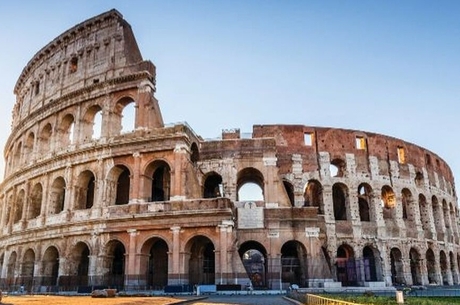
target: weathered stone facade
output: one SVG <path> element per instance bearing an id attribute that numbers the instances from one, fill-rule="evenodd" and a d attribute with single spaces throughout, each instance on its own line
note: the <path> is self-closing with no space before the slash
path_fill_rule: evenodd
<path id="1" fill-rule="evenodd" d="M 58 287 L 63 290 L 92 285 L 157 289 L 176 284 L 239 284 L 275 290 L 294 282 L 302 287 L 387 286 L 402 284 L 459 284 L 460 255 L 457 200 L 452 172 L 439 156 L 423 148 L 396 138 L 360 131 L 293 125 L 272 125 L 254 126 L 251 138 L 241 137 L 239 130 L 223 131 L 221 139 L 203 140 L 187 124 L 164 125 L 155 93 L 155 66 L 142 58 L 130 26 L 117 11 L 112 10 L 77 25 L 55 39 L 36 54 L 23 70 L 15 87 L 17 99 L 13 113 L 12 131 L 4 150 L 6 163 L 5 178 L 0 187 L 0 276 L 6 289 L 19 285 L 30 287 Z M 259 191 L 258 197 L 251 198 L 241 190 L 250 187 Z M 128 126 L 128 108 L 134 112 L 134 126 Z"/>

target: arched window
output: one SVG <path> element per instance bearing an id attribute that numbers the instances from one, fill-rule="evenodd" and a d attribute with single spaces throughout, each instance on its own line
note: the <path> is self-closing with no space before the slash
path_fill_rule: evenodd
<path id="1" fill-rule="evenodd" d="M 398 248 L 392 248 L 390 252 L 390 257 L 391 271 L 392 281 L 393 285 L 400 285 L 405 284 L 403 265 L 402 253 L 401 252 Z"/>
<path id="2" fill-rule="evenodd" d="M 395 195 L 392 188 L 390 186 L 386 185 L 382 187 L 381 194 L 381 198 L 383 209 L 383 215 L 384 219 L 389 219 L 393 218 L 394 214 L 394 209 L 396 205 L 396 200 Z"/>
<path id="3" fill-rule="evenodd" d="M 58 147 L 62 149 L 67 148 L 67 146 L 73 143 L 74 127 L 74 119 L 73 115 L 69 114 L 65 115 L 61 122 L 59 126 L 58 135 Z"/>
<path id="4" fill-rule="evenodd" d="M 29 208 L 28 215 L 28 219 L 31 219 L 36 218 L 40 215 L 41 211 L 43 192 L 42 185 L 38 182 L 33 188 L 30 197 Z"/>
<path id="5" fill-rule="evenodd" d="M 102 108 L 98 105 L 93 105 L 87 110 L 83 117 L 80 123 L 80 132 L 79 134 L 82 142 L 90 142 L 91 140 L 98 139 L 102 136 Z"/>
<path id="6" fill-rule="evenodd" d="M 53 182 L 51 186 L 50 195 L 50 200 L 49 213 L 52 214 L 57 214 L 63 211 L 66 191 L 66 185 L 65 180 L 61 177 L 57 177 Z"/>
<path id="7" fill-rule="evenodd" d="M 370 209 L 372 193 L 372 189 L 371 189 L 370 185 L 363 183 L 358 186 L 358 200 L 360 216 L 360 220 L 366 222 L 371 220 L 370 215 Z"/>
<path id="8" fill-rule="evenodd" d="M 413 207 L 413 202 L 412 194 L 409 189 L 405 188 L 404 188 L 401 193 L 402 197 L 402 218 L 413 222 L 415 221 Z"/>
<path id="9" fill-rule="evenodd" d="M 25 192 L 24 190 L 20 190 L 16 198 L 16 200 L 14 210 L 14 216 L 13 221 L 14 223 L 18 223 L 22 218 L 23 211 L 25 200 Z"/>
<path id="10" fill-rule="evenodd" d="M 171 171 L 169 165 L 164 161 L 157 160 L 151 163 L 147 168 L 145 176 L 151 178 L 146 180 L 147 181 L 146 190 L 150 190 L 148 201 L 168 201 L 170 198 Z"/>
<path id="11" fill-rule="evenodd" d="M 347 220 L 347 216 L 348 196 L 348 190 L 347 186 L 341 183 L 336 183 L 335 185 L 334 183 L 332 190 L 333 196 L 333 200 L 334 216 L 335 220 Z"/>
<path id="12" fill-rule="evenodd" d="M 309 180 L 306 186 L 304 194 L 304 205 L 307 206 L 313 206 L 318 207 L 318 214 L 324 214 L 323 194 L 323 190 L 322 186 L 320 182 L 316 180 Z"/>
<path id="13" fill-rule="evenodd" d="M 244 267 L 253 287 L 256 288 L 262 288 L 266 287 L 267 281 L 268 265 L 267 256 L 267 252 L 264 246 L 259 243 L 255 241 L 247 241 L 239 246 L 238 252 L 242 261 Z"/>
<path id="14" fill-rule="evenodd" d="M 40 138 L 39 136 L 40 144 L 40 151 L 43 153 L 49 152 L 50 150 L 51 144 L 52 128 L 51 124 L 47 123 L 42 129 L 40 133 Z"/>
<path id="15" fill-rule="evenodd" d="M 333 159 L 330 163 L 330 171 L 331 177 L 344 177 L 346 172 L 346 163 L 343 159 L 337 158 L 335 159 Z"/>
<path id="16" fill-rule="evenodd" d="M 221 197 L 223 196 L 222 177 L 218 174 L 214 172 L 213 172 L 206 174 L 203 190 L 203 197 L 206 198 L 214 198 Z"/>
<path id="17" fill-rule="evenodd" d="M 90 171 L 88 170 L 81 173 L 78 178 L 77 182 L 76 191 L 76 209 L 87 209 L 92 208 L 94 202 L 95 190 L 95 175 Z"/>
<path id="18" fill-rule="evenodd" d="M 354 256 L 354 252 L 352 248 L 347 244 L 343 244 L 337 249 L 336 260 L 337 276 L 337 280 L 342 283 L 343 286 L 356 286 L 357 284 L 356 264 Z"/>
<path id="19" fill-rule="evenodd" d="M 254 168 L 250 167 L 242 170 L 238 173 L 237 177 L 237 201 L 264 201 L 264 178 L 261 172 Z"/>
<path id="20" fill-rule="evenodd" d="M 118 171 L 120 172 L 117 179 L 115 204 L 118 205 L 125 204 L 129 203 L 130 187 L 130 173 L 129 169 L 124 166 L 117 166 Z"/>

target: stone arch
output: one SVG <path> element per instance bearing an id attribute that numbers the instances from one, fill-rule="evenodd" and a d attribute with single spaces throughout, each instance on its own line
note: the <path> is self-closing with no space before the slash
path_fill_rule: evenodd
<path id="1" fill-rule="evenodd" d="M 290 205 L 293 207 L 295 206 L 294 185 L 293 187 L 293 184 L 291 182 L 285 179 L 283 179 L 283 183 L 284 189 L 289 200 Z"/>
<path id="2" fill-rule="evenodd" d="M 190 151 L 190 161 L 194 164 L 196 164 L 199 160 L 200 158 L 198 145 L 194 142 L 191 144 Z"/>
<path id="3" fill-rule="evenodd" d="M 320 182 L 316 180 L 312 179 L 310 180 L 309 180 L 305 188 L 304 195 L 304 206 L 311 206 L 318 207 L 318 214 L 324 214 L 323 190 L 323 188 Z"/>
<path id="4" fill-rule="evenodd" d="M 162 290 L 168 283 L 169 248 L 168 245 L 164 239 L 157 237 L 152 237 L 145 242 L 142 247 L 141 251 L 142 255 L 141 262 L 141 271 L 144 270 L 146 271 L 146 278 L 147 284 L 151 289 L 156 290 Z"/>
<path id="5" fill-rule="evenodd" d="M 50 151 L 51 144 L 52 130 L 52 124 L 48 123 L 41 129 L 40 134 L 38 140 L 39 138 L 39 149 L 41 153 L 45 153 Z"/>
<path id="6" fill-rule="evenodd" d="M 349 205 L 349 199 L 348 188 L 345 184 L 341 183 L 335 183 L 332 188 L 333 202 L 334 216 L 335 220 L 347 220 L 348 218 L 348 213 L 347 208 Z"/>
<path id="7" fill-rule="evenodd" d="M 56 141 L 58 142 L 57 148 L 58 147 L 61 149 L 65 148 L 74 143 L 74 137 L 75 119 L 73 115 L 71 114 L 66 114 L 62 119 L 59 125 L 57 133 L 57 137 Z"/>
<path id="8" fill-rule="evenodd" d="M 106 254 L 103 265 L 107 271 L 108 279 L 107 277 L 108 282 L 106 284 L 119 290 L 123 289 L 124 284 L 125 270 L 125 266 L 126 262 L 125 260 L 126 250 L 125 246 L 121 241 L 117 240 L 111 240 L 106 244 L 104 253 Z"/>
<path id="9" fill-rule="evenodd" d="M 14 209 L 13 223 L 18 223 L 22 218 L 25 200 L 25 192 L 22 188 L 18 193 L 17 197 L 16 197 Z"/>
<path id="10" fill-rule="evenodd" d="M 451 223 L 450 212 L 450 208 L 445 199 L 443 199 L 442 202 L 442 206 L 444 223 L 445 229 L 447 229 L 448 232 L 451 232 Z"/>
<path id="11" fill-rule="evenodd" d="M 432 201 L 432 210 L 435 227 L 435 228 L 439 235 L 440 234 L 443 232 L 443 221 L 442 208 L 436 196 L 434 194 L 432 197 L 431 203 Z"/>
<path id="12" fill-rule="evenodd" d="M 419 194 L 419 200 L 418 200 L 420 212 L 420 217 L 422 225 L 423 230 L 426 232 L 428 232 L 430 228 L 430 221 L 428 205 L 426 198 L 423 194 Z"/>
<path id="13" fill-rule="evenodd" d="M 91 253 L 88 245 L 84 242 L 80 241 L 75 244 L 71 251 L 68 264 L 70 268 L 70 274 L 75 276 L 73 282 L 78 286 L 88 286 L 89 264 L 89 258 Z"/>
<path id="14" fill-rule="evenodd" d="M 223 190 L 222 185 L 222 176 L 217 173 L 213 171 L 206 174 L 204 177 L 203 194 L 203 198 L 214 198 L 221 197 L 225 194 L 222 194 Z"/>
<path id="15" fill-rule="evenodd" d="M 35 251 L 29 248 L 24 254 L 21 267 L 21 283 L 20 283 L 26 290 L 26 291 L 30 292 L 32 287 L 34 274 L 35 270 Z"/>
<path id="16" fill-rule="evenodd" d="M 346 175 L 346 161 L 340 158 L 334 158 L 330 163 L 330 173 L 331 177 L 345 177 Z"/>
<path id="17" fill-rule="evenodd" d="M 17 267 L 16 269 L 17 261 L 17 254 L 14 250 L 10 255 L 8 260 L 7 271 L 7 275 L 8 283 L 9 281 L 11 284 L 16 276 Z"/>
<path id="18" fill-rule="evenodd" d="M 419 188 L 423 188 L 425 183 L 424 180 L 424 176 L 422 172 L 418 171 L 417 171 L 414 179 L 415 185 Z"/>
<path id="19" fill-rule="evenodd" d="M 49 214 L 57 214 L 63 211 L 64 209 L 64 205 L 66 193 L 66 183 L 63 177 L 59 176 L 60 177 L 55 178 L 52 184 L 51 183 L 50 194 L 50 202 L 49 211 L 48 209 Z"/>
<path id="20" fill-rule="evenodd" d="M 258 242 L 253 240 L 242 243 L 238 249 L 239 254 L 249 279 L 253 288 L 263 288 L 267 287 L 268 262 L 267 257 L 267 252 L 264 246 Z"/>
<path id="21" fill-rule="evenodd" d="M 237 201 L 264 201 L 264 178 L 262 173 L 257 169 L 252 167 L 248 167 L 239 171 L 237 175 Z"/>
<path id="22" fill-rule="evenodd" d="M 396 199 L 395 194 L 393 190 L 390 186 L 386 185 L 384 185 L 381 190 L 381 198 L 383 209 L 383 218 L 386 219 L 390 219 L 394 218 L 394 212 L 396 204 Z"/>
<path id="23" fill-rule="evenodd" d="M 186 256 L 184 260 L 186 264 L 184 269 L 188 271 L 189 283 L 190 285 L 203 284 L 215 284 L 215 248 L 213 242 L 209 238 L 202 235 L 198 235 L 193 237 L 186 243 L 185 248 Z"/>
<path id="24" fill-rule="evenodd" d="M 13 166 L 17 167 L 21 164 L 21 160 L 23 151 L 23 147 L 22 142 L 18 142 L 20 143 L 17 143 L 13 158 L 14 159 L 13 164 Z"/>
<path id="25" fill-rule="evenodd" d="M 41 273 L 43 277 L 43 285 L 48 286 L 52 286 L 56 285 L 59 273 L 59 252 L 57 248 L 52 245 L 45 250 L 42 261 L 43 261 L 42 269 Z"/>
<path id="26" fill-rule="evenodd" d="M 111 130 L 115 136 L 122 133 L 128 133 L 134 131 L 136 127 L 136 103 L 132 98 L 128 97 L 124 97 L 116 102 L 115 106 L 115 110 L 113 114 L 114 120 L 112 120 Z"/>
<path id="27" fill-rule="evenodd" d="M 343 244 L 338 247 L 336 255 L 336 268 L 337 280 L 342 283 L 343 286 L 357 286 L 357 277 L 355 257 L 353 248 L 347 244 Z"/>
<path id="28" fill-rule="evenodd" d="M 453 280 L 453 284 L 455 285 L 459 283 L 458 275 L 456 271 L 455 261 L 455 257 L 453 252 L 451 251 L 449 251 L 449 255 L 450 271 L 452 275 Z"/>
<path id="29" fill-rule="evenodd" d="M 77 180 L 77 184 L 75 188 L 75 209 L 79 210 L 80 209 L 89 209 L 93 207 L 95 196 L 96 188 L 95 183 L 96 185 L 96 180 L 95 176 L 91 170 L 85 170 L 79 174 Z"/>
<path id="30" fill-rule="evenodd" d="M 449 273 L 448 275 L 449 267 L 448 262 L 446 254 L 442 249 L 440 252 L 440 254 L 439 261 L 440 265 L 442 281 L 442 285 L 448 285 L 449 283 Z"/>
<path id="31" fill-rule="evenodd" d="M 363 248 L 363 252 L 362 256 L 363 258 L 364 278 L 365 281 L 370 282 L 379 281 L 381 274 L 380 253 L 377 248 L 368 245 Z"/>
<path id="32" fill-rule="evenodd" d="M 418 250 L 412 247 L 409 252 L 410 264 L 411 273 L 412 279 L 412 284 L 415 285 L 422 285 L 423 282 L 422 277 L 422 259 L 420 254 Z"/>
<path id="33" fill-rule="evenodd" d="M 413 198 L 412 194 L 410 190 L 406 188 L 403 188 L 401 192 L 402 210 L 402 218 L 412 222 L 415 223 L 415 213 L 414 209 L 415 207 L 413 203 Z"/>
<path id="34" fill-rule="evenodd" d="M 42 183 L 36 183 L 32 189 L 30 196 L 29 202 L 28 215 L 27 219 L 33 219 L 38 217 L 41 213 L 42 204 L 43 196 L 43 188 L 41 184 Z"/>
<path id="35" fill-rule="evenodd" d="M 121 205 L 128 204 L 130 199 L 131 181 L 131 173 L 129 168 L 124 165 L 120 164 L 113 167 L 108 174 L 106 179 L 107 183 L 107 196 L 110 200 L 111 204 L 117 205 Z"/>
<path id="36" fill-rule="evenodd" d="M 96 104 L 89 107 L 86 111 L 80 123 L 80 136 L 84 138 L 81 139 L 82 142 L 90 142 L 91 140 L 99 138 L 102 134 L 102 107 Z"/>
<path id="37" fill-rule="evenodd" d="M 168 201 L 170 198 L 171 171 L 171 168 L 168 163 L 162 160 L 155 160 L 149 164 L 145 172 L 145 176 L 151 178 L 147 180 L 147 184 L 145 187 L 149 195 L 148 202 L 157 201 Z"/>
<path id="38" fill-rule="evenodd" d="M 303 244 L 295 240 L 292 240 L 285 242 L 281 248 L 282 281 L 285 283 L 296 284 L 300 287 L 305 287 L 308 276 L 307 271 L 307 253 L 305 248 Z"/>
<path id="39" fill-rule="evenodd" d="M 360 217 L 361 222 L 366 221 L 366 222 L 371 221 L 371 215 L 370 211 L 372 204 L 372 189 L 370 185 L 366 183 L 361 183 L 358 187 L 358 201 Z"/>
<path id="40" fill-rule="evenodd" d="M 29 132 L 25 141 L 24 146 L 24 155 L 27 161 L 28 160 L 29 162 L 33 159 L 34 153 L 35 138 L 35 134 L 33 132 Z"/>
<path id="41" fill-rule="evenodd" d="M 436 261 L 435 256 L 433 251 L 430 247 L 426 252 L 425 259 L 426 257 L 426 264 L 428 279 L 429 284 L 439 284 L 438 282 L 436 268 Z"/>
<path id="42" fill-rule="evenodd" d="M 397 286 L 405 284 L 404 272 L 403 265 L 403 259 L 401 251 L 396 247 L 390 249 L 390 259 L 391 273 L 392 285 Z"/>

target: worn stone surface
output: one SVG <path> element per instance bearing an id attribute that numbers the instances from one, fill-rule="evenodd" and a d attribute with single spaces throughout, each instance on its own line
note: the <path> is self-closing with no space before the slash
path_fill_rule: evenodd
<path id="1" fill-rule="evenodd" d="M 362 131 L 295 125 L 254 125 L 251 137 L 243 137 L 238 129 L 224 130 L 220 139 L 204 140 L 186 124 L 164 125 L 155 92 L 155 65 L 143 60 L 130 27 L 118 12 L 113 10 L 90 19 L 66 31 L 38 52 L 23 70 L 15 87 L 16 100 L 11 133 L 5 147 L 5 178 L 0 187 L 0 277 L 13 284 L 17 279 L 45 278 L 62 289 L 73 289 L 72 282 L 87 287 L 91 278 L 101 284 L 157 289 L 176 284 L 241 284 L 276 289 L 294 284 L 305 287 L 348 285 L 363 286 L 382 281 L 387 286 L 402 284 L 459 284 L 460 259 L 457 197 L 452 173 L 448 165 L 435 153 L 400 139 Z M 134 110 L 135 126 L 126 126 L 127 108 Z M 254 185 L 257 196 L 252 198 L 240 190 Z"/>

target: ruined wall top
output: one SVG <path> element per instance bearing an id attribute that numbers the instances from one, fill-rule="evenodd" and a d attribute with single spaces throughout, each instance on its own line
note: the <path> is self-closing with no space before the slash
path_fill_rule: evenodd
<path id="1" fill-rule="evenodd" d="M 71 28 L 56 38 L 34 55 L 23 70 L 15 86 L 16 103 L 13 110 L 13 128 L 23 119 L 31 113 L 44 106 L 48 103 L 74 91 L 84 88 L 93 84 L 101 83 L 117 77 L 130 75 L 144 71 L 150 74 L 153 84 L 155 77 L 155 67 L 151 62 L 143 60 L 133 33 L 131 27 L 118 11 L 112 10 L 89 19 Z"/>

